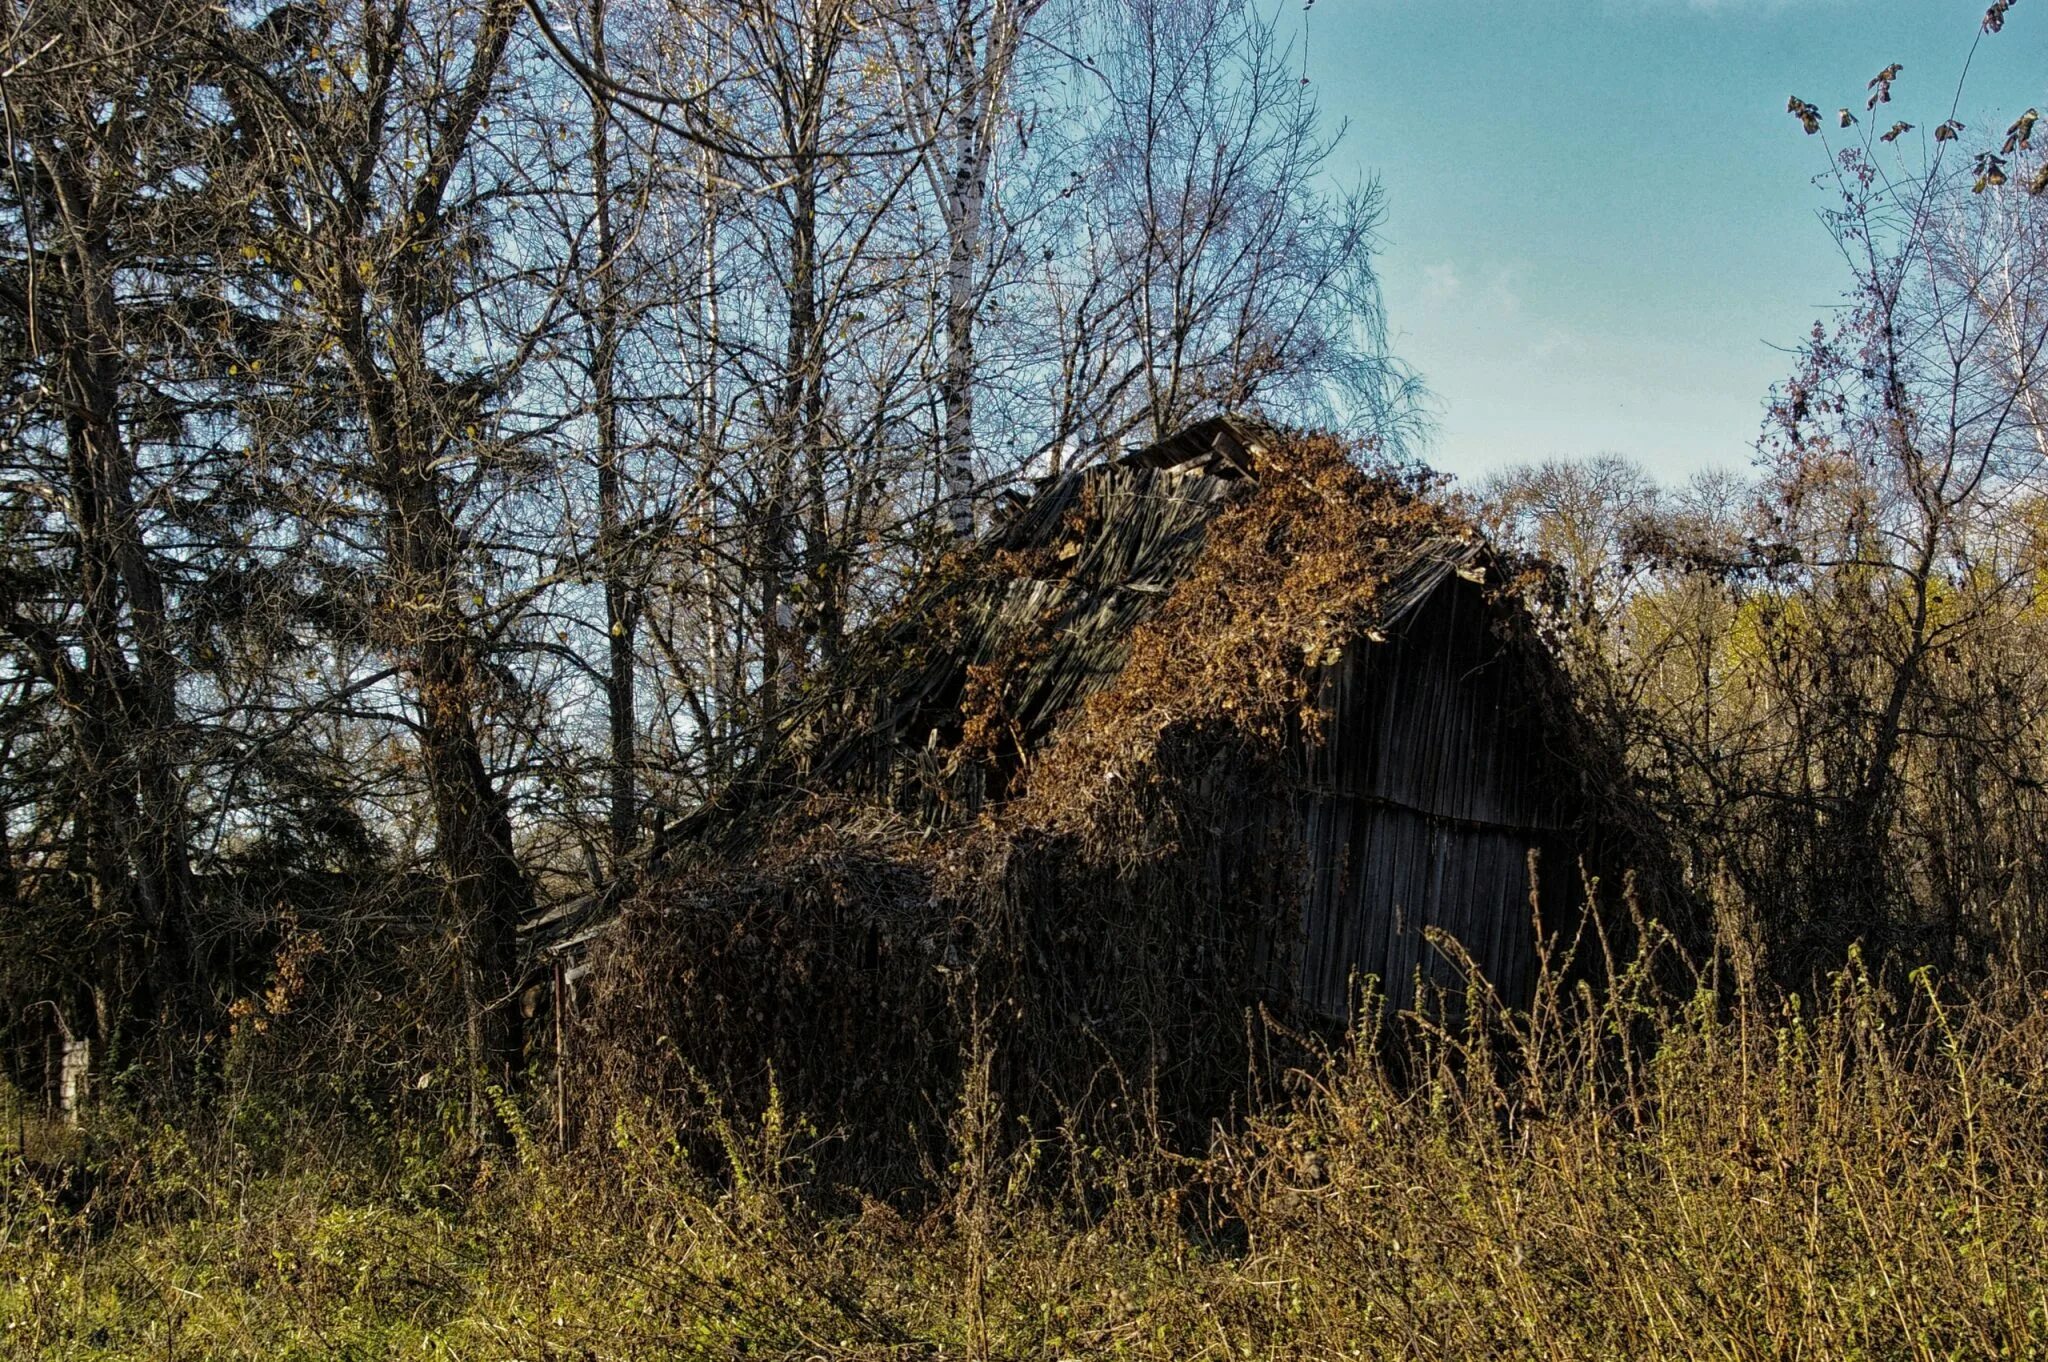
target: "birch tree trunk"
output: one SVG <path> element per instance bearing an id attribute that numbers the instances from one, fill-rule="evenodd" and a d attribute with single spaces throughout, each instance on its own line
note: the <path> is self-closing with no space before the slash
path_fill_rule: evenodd
<path id="1" fill-rule="evenodd" d="M 1016 53 L 1027 25 L 1044 0 L 993 0 L 984 8 L 972 0 L 956 0 L 949 14 L 930 16 L 942 24 L 942 61 L 914 72 L 913 89 L 926 125 L 927 167 L 942 212 L 946 250 L 943 326 L 945 348 L 939 384 L 944 426 L 941 433 L 939 478 L 947 520 L 956 538 L 973 536 L 976 486 L 974 410 L 978 374 L 976 352 L 978 315 L 986 289 L 982 263 L 985 257 L 989 186 Z M 923 49 L 914 36 L 907 46 L 913 55 Z"/>

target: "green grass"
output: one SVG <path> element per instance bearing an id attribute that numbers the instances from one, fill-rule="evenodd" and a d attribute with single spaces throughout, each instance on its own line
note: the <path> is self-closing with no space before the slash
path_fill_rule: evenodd
<path id="1" fill-rule="evenodd" d="M 0 1352 L 32 1358 L 673 1358 L 2048 1357 L 2048 1024 L 2038 989 L 1937 1005 L 1923 980 L 1901 1005 L 1847 973 L 1816 1003 L 1651 1006 L 1635 987 L 1577 1021 L 1556 989 L 1532 1018 L 1424 1041 L 1403 1084 L 1388 1079 L 1370 1042 L 1298 1077 L 1296 1097 L 1197 1158 L 1044 1148 L 977 1158 L 971 1139 L 938 1208 L 911 1221 L 874 1202 L 855 1213 L 818 1213 L 785 1137 L 729 1141 L 743 1177 L 705 1175 L 647 1129 L 619 1121 L 600 1144 L 565 1159 L 531 1147 L 459 1165 L 420 1154 L 286 1159 L 260 1174 L 230 1138 L 129 1131 L 104 1162 L 93 1205 L 60 1206 L 16 1163 L 0 1242 Z"/>

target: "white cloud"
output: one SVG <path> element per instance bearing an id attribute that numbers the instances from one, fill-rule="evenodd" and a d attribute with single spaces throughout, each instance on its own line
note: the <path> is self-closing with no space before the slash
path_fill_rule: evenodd
<path id="1" fill-rule="evenodd" d="M 1510 315 L 1521 311 L 1523 302 L 1519 282 L 1525 270 L 1518 264 L 1486 264 L 1476 269 L 1469 269 L 1449 260 L 1420 265 L 1415 293 L 1420 302 L 1432 307 L 1457 302 L 1469 307 L 1484 309 L 1496 315 Z"/>
<path id="2" fill-rule="evenodd" d="M 1535 359 L 1545 360 L 1577 352 L 1582 348 L 1579 337 L 1567 328 L 1553 324 L 1541 328 L 1535 333 L 1530 348 L 1530 356 Z"/>
<path id="3" fill-rule="evenodd" d="M 1519 285 L 1522 268 L 1514 263 L 1494 266 L 1489 272 L 1483 298 L 1484 305 L 1503 318 L 1521 314 L 1523 301 Z"/>
<path id="4" fill-rule="evenodd" d="M 1434 303 L 1446 302 L 1458 296 L 1463 287 L 1463 279 L 1456 265 L 1447 261 L 1423 266 L 1421 272 L 1423 282 L 1421 292 L 1424 300 Z"/>

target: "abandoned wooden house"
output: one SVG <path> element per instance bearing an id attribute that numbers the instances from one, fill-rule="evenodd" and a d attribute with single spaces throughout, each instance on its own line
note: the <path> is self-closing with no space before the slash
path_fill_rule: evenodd
<path id="1" fill-rule="evenodd" d="M 1578 898 L 1579 859 L 1599 835 L 1562 686 L 1494 552 L 1474 528 L 1450 515 L 1424 514 L 1395 525 L 1370 526 L 1391 540 L 1371 546 L 1370 604 L 1325 657 L 1303 659 L 1311 714 L 1288 727 L 1277 783 L 1236 813 L 1294 847 L 1299 882 L 1279 918 L 1266 986 L 1277 996 L 1332 1018 L 1347 1016 L 1359 982 L 1373 977 L 1392 1007 L 1409 1006 L 1418 980 L 1448 988 L 1461 982 L 1466 965 L 1429 944 L 1434 933 L 1456 940 L 1506 1000 L 1522 1003 L 1535 962 L 1531 894 L 1549 903 L 1555 924 Z M 1219 514 L 1249 497 L 1284 436 L 1229 415 L 1210 419 L 1116 461 L 1055 477 L 1031 496 L 1016 496 L 990 539 L 997 571 L 979 582 L 971 621 L 953 647 L 927 653 L 922 670 L 876 686 L 872 719 L 811 767 L 814 781 L 882 792 L 926 821 L 941 822 L 1018 792 L 1025 768 L 1092 696 L 1117 685 L 1135 638 L 1208 552 L 1212 533 L 1242 533 Z M 999 677 L 1001 744 L 984 744 L 980 762 L 959 761 L 977 691 L 983 676 Z M 932 618 L 921 608 L 891 640 L 913 646 Z M 1250 620 L 1243 627 L 1285 627 L 1280 620 Z"/>
<path id="2" fill-rule="evenodd" d="M 1065 1111 L 1102 1062 L 1227 1087 L 1213 1063 L 1242 1052 L 1247 1008 L 1312 1022 L 1347 1019 L 1370 979 L 1391 1010 L 1416 1005 L 1419 989 L 1455 993 L 1475 966 L 1510 1005 L 1525 1002 L 1537 958 L 1532 902 L 1556 925 L 1577 904 L 1581 858 L 1601 835 L 1566 690 L 1503 563 L 1474 528 L 1409 479 L 1365 469 L 1342 443 L 1219 416 L 1119 459 L 1062 473 L 1012 501 L 989 534 L 917 589 L 893 622 L 874 629 L 758 776 L 672 832 L 663 869 L 623 934 L 579 915 L 557 916 L 547 930 L 573 950 L 599 939 L 599 1010 L 625 1029 L 693 1038 L 731 1072 L 766 1056 L 786 1078 L 811 1050 L 847 1071 L 935 1072 L 967 1041 L 960 1017 L 985 1006 L 1031 1082 L 1064 1068 L 1051 1105 Z"/>

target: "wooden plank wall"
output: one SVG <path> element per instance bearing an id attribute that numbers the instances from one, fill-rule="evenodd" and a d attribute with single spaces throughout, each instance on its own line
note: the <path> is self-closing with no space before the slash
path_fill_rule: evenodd
<path id="1" fill-rule="evenodd" d="M 1546 751 L 1533 697 L 1517 681 L 1522 674 L 1491 629 L 1488 609 L 1477 585 L 1449 575 L 1381 644 L 1361 644 L 1323 675 L 1319 699 L 1323 720 L 1321 741 L 1304 749 L 1301 812 L 1308 868 L 1296 988 L 1302 1002 L 1329 1017 L 1348 1016 L 1358 980 L 1375 975 L 1394 1010 L 1413 1005 L 1416 973 L 1437 986 L 1460 987 L 1459 970 L 1424 940 L 1424 927 L 1439 927 L 1462 943 L 1510 1003 L 1525 1003 L 1534 966 L 1528 864 L 1532 848 L 1540 854 L 1546 899 L 1570 881 L 1572 802 L 1559 765 Z"/>

